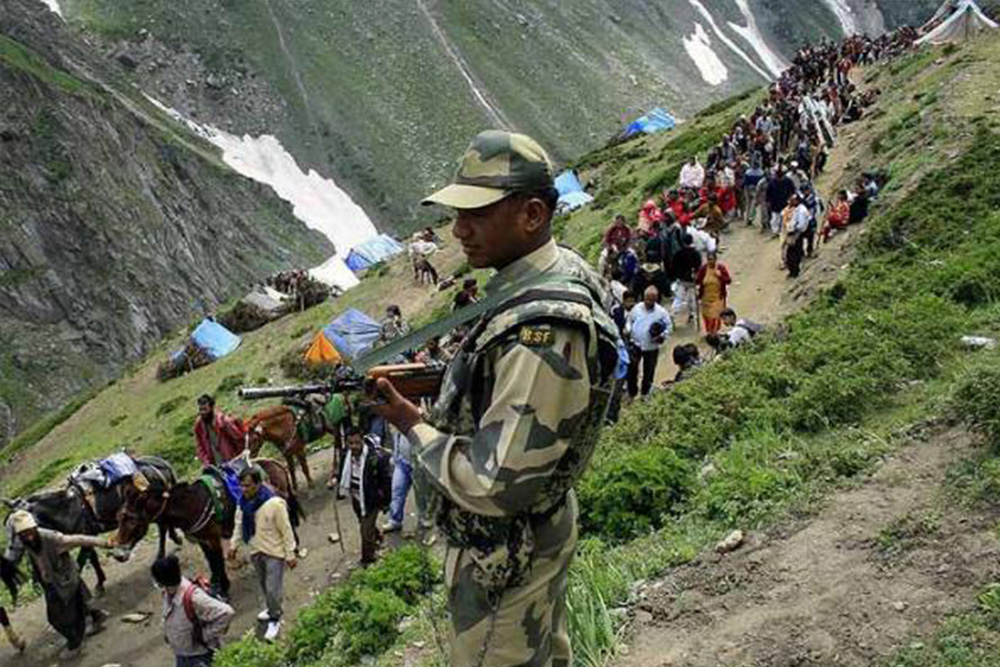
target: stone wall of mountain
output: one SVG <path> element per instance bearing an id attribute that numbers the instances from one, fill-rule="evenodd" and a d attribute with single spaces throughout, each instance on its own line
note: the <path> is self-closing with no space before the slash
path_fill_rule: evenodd
<path id="1" fill-rule="evenodd" d="M 930 14 L 939 0 L 583 0 L 544 3 L 527 0 L 253 0 L 61 0 L 69 23 L 101 40 L 108 57 L 122 63 L 140 85 L 175 108 L 234 132 L 275 133 L 298 159 L 344 186 L 382 228 L 405 229 L 418 223 L 420 196 L 449 177 L 455 157 L 475 132 L 489 126 L 507 126 L 538 135 L 560 160 L 568 160 L 602 143 L 642 110 L 661 105 L 684 117 L 709 104 L 765 82 L 776 62 L 787 60 L 802 42 L 823 38 L 840 39 L 846 27 L 873 32 Z"/>
<path id="2" fill-rule="evenodd" d="M 236 175 L 222 163 L 216 151 L 160 113 L 138 91 L 105 70 L 107 61 L 69 33 L 60 19 L 35 0 L 0 0 L 0 402 L 13 409 L 16 425 L 22 428 L 44 412 L 60 407 L 77 392 L 116 377 L 127 364 L 142 357 L 169 335 L 272 270 L 320 262 L 333 252 L 329 242 L 297 221 L 290 208 L 268 189 Z"/>

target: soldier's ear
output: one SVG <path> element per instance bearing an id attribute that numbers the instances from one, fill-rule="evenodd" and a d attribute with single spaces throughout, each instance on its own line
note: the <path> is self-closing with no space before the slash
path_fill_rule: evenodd
<path id="1" fill-rule="evenodd" d="M 529 197 L 525 201 L 522 207 L 522 214 L 524 217 L 524 230 L 532 236 L 548 226 L 551 218 L 551 212 L 545 201 L 537 197 Z"/>

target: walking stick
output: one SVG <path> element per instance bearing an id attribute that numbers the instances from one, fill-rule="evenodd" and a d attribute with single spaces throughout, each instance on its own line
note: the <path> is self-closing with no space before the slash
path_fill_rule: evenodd
<path id="1" fill-rule="evenodd" d="M 347 553 L 344 544 L 344 538 L 342 532 L 339 512 L 340 480 L 340 476 L 338 473 L 335 477 L 336 481 L 334 487 L 334 512 L 336 528 L 338 536 L 338 541 L 343 555 Z M 335 460 L 337 463 L 337 471 L 340 472 L 341 448 L 335 448 Z"/>

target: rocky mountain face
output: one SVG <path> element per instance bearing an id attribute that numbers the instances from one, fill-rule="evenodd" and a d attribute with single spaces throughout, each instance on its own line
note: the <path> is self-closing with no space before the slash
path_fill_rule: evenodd
<path id="1" fill-rule="evenodd" d="M 487 127 L 510 127 L 538 136 L 564 162 L 602 143 L 643 110 L 662 105 L 682 118 L 709 104 L 766 82 L 806 40 L 842 37 L 846 30 L 874 32 L 928 16 L 940 0 L 583 0 L 537 2 L 533 0 L 139 0 L 60 0 L 67 21 L 103 42 L 105 53 L 149 92 L 185 114 L 235 133 L 276 134 L 297 159 L 344 186 L 382 228 L 405 229 L 418 223 L 420 196 L 449 177 L 454 159 L 474 133 Z"/>
<path id="2" fill-rule="evenodd" d="M 117 376 L 126 365 L 148 353 L 160 341 L 272 270 L 319 263 L 333 252 L 329 242 L 300 223 L 270 189 L 240 177 L 222 163 L 216 149 L 181 128 L 107 67 L 107 60 L 70 33 L 62 21 L 36 0 L 0 0 L 0 410 L 12 409 L 16 426 L 23 427 L 46 411 L 59 407 L 77 392 Z"/>

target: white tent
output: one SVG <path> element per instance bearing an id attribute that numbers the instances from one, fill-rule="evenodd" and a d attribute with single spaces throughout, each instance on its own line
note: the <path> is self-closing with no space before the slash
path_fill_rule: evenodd
<path id="1" fill-rule="evenodd" d="M 998 25 L 986 16 L 974 0 L 960 0 L 949 17 L 916 42 L 919 44 L 939 44 L 953 42 L 963 42 L 989 30 L 997 29 Z M 938 11 L 939 15 L 947 6 L 943 6 Z M 949 0 L 947 4 L 954 4 L 954 0 Z M 933 25 L 934 19 L 927 25 Z"/>
<path id="2" fill-rule="evenodd" d="M 242 300 L 246 303 L 253 305 L 259 308 L 267 314 L 274 315 L 280 312 L 285 302 L 289 297 L 267 286 L 263 286 L 254 290 L 245 296 Z"/>
<path id="3" fill-rule="evenodd" d="M 921 31 L 926 33 L 937 27 L 940 23 L 951 15 L 957 8 L 961 4 L 963 0 L 944 0 L 931 18 L 921 27 Z"/>

